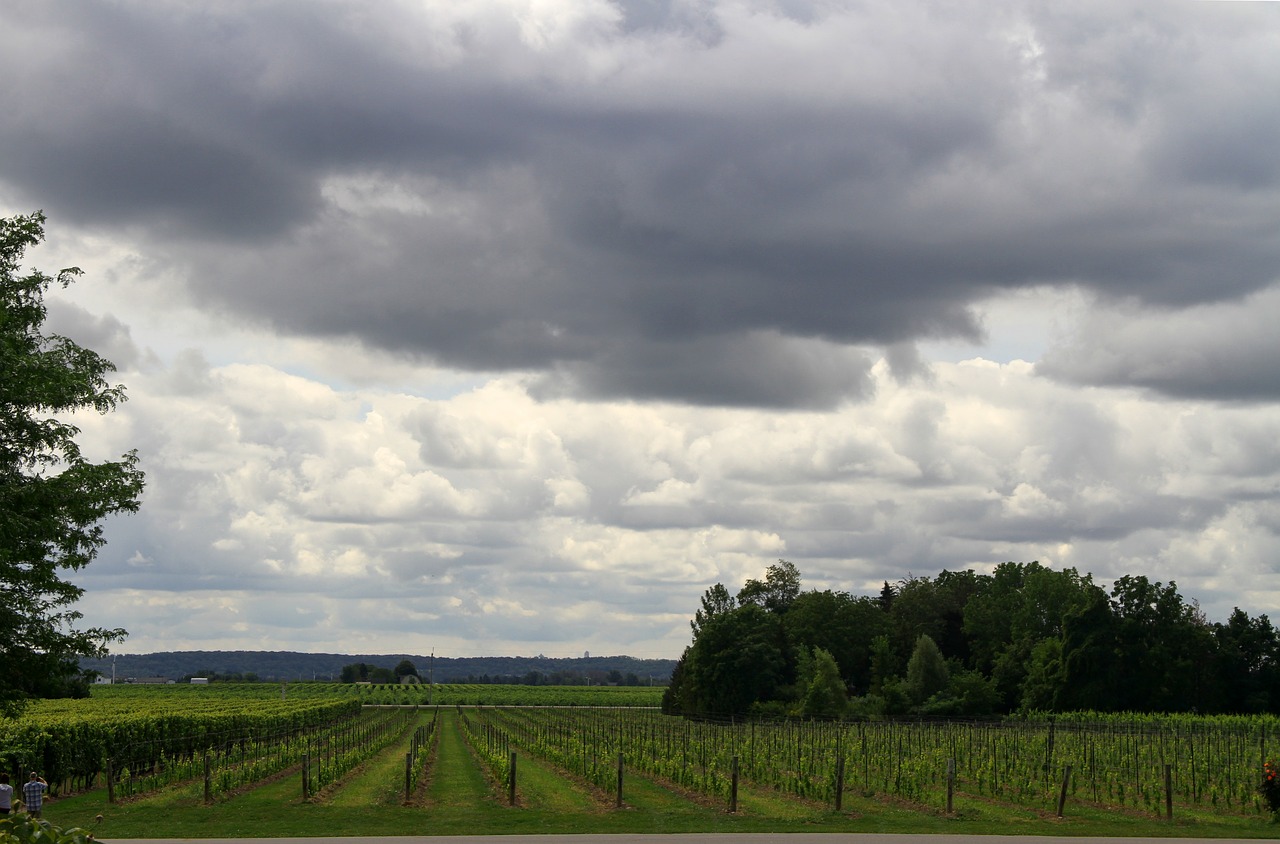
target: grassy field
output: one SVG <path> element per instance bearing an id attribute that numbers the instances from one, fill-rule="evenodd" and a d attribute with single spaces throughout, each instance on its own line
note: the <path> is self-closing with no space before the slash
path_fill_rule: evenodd
<path id="1" fill-rule="evenodd" d="M 405 756 L 413 729 L 431 718 L 430 710 L 421 710 L 386 748 L 318 794 L 304 800 L 298 767 L 205 806 L 198 785 L 189 783 L 110 805 L 103 788 L 60 798 L 48 804 L 44 817 L 61 826 L 84 826 L 103 839 L 130 837 L 243 837 L 529 833 L 818 832 L 870 832 L 1258 838 L 1276 837 L 1280 828 L 1258 814 L 1178 809 L 1172 822 L 1152 813 L 1072 801 L 1063 819 L 1048 812 L 959 792 L 950 815 L 937 806 L 884 797 L 869 798 L 853 791 L 845 796 L 841 810 L 746 783 L 740 784 L 737 812 L 729 813 L 723 800 L 689 792 L 660 779 L 628 771 L 624 776 L 622 807 L 616 807 L 616 790 L 596 787 L 525 750 L 517 749 L 517 805 L 509 805 L 507 787 L 493 778 L 463 734 L 457 710 L 441 708 L 424 776 L 407 801 L 404 791 Z"/>

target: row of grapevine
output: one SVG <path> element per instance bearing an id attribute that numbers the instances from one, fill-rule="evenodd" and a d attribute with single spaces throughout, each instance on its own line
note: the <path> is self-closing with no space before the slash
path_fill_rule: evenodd
<path id="1" fill-rule="evenodd" d="M 276 740 L 353 716 L 361 710 L 358 702 L 339 699 L 315 699 L 292 701 L 245 701 L 237 706 L 225 701 L 204 706 L 174 706 L 171 700 L 156 698 L 120 706 L 96 706 L 94 701 L 77 701 L 83 706 L 72 708 L 59 701 L 48 706 L 32 706 L 20 721 L 0 720 L 0 769 L 25 780 L 25 771 L 40 770 L 56 793 L 64 783 L 89 784 L 105 772 L 110 761 L 116 771 L 151 772 L 176 760 L 192 760 L 210 750 L 224 751 L 255 742 Z"/>
<path id="2" fill-rule="evenodd" d="M 524 708 L 487 708 L 476 710 L 476 721 L 532 754 L 548 760 L 567 771 L 605 789 L 613 788 L 617 774 L 616 756 L 622 752 L 627 766 L 709 794 L 727 797 L 729 792 L 728 765 L 718 765 L 718 760 L 703 758 L 703 764 L 683 767 L 670 755 L 645 752 L 639 740 L 643 725 L 663 722 L 684 724 L 696 729 L 698 725 L 643 710 L 584 709 L 580 710 L 536 710 Z"/>
<path id="3" fill-rule="evenodd" d="M 426 725 L 417 727 L 410 742 L 410 748 L 407 755 L 408 761 L 405 788 L 405 796 L 406 802 L 417 787 L 425 773 L 436 744 L 439 717 L 438 710 L 433 712 L 430 722 Z"/>
<path id="4" fill-rule="evenodd" d="M 311 759 L 324 759 L 339 754 L 357 755 L 381 739 L 391 723 L 403 721 L 407 716 L 398 712 L 362 713 L 325 725 L 302 731 L 288 731 L 236 743 L 187 758 L 165 759 L 145 771 L 117 770 L 112 785 L 112 797 L 129 797 L 183 784 L 187 785 L 196 797 L 211 800 L 251 785 Z M 361 749 L 355 754 L 351 754 L 352 747 Z"/>
<path id="5" fill-rule="evenodd" d="M 128 797 L 186 783 L 197 799 L 202 795 L 208 801 L 262 781 L 275 774 L 302 765 L 304 795 L 309 795 L 329 785 L 403 735 L 405 730 L 416 719 L 412 710 L 367 710 L 351 718 L 301 733 L 291 732 L 237 744 L 187 759 L 167 760 L 138 776 L 127 769 L 119 772 L 112 791 L 115 796 Z M 415 747 L 431 735 L 434 721 L 429 726 L 418 728 L 413 737 Z"/>
<path id="6" fill-rule="evenodd" d="M 472 719 L 460 706 L 457 710 L 457 716 L 466 740 L 476 754 L 488 768 L 495 781 L 506 784 L 510 783 L 511 771 L 510 754 L 513 745 L 505 731 L 495 727 L 486 719 Z"/>
<path id="7" fill-rule="evenodd" d="M 892 795 L 928 805 L 943 805 L 949 790 L 1052 810 L 1066 778 L 1068 796 L 1074 800 L 1161 812 L 1166 802 L 1234 811 L 1263 811 L 1256 789 L 1263 761 L 1280 751 L 1280 731 L 1273 719 L 1177 719 L 1087 718 L 1032 722 L 974 723 L 946 722 L 695 722 L 637 709 L 551 709 L 503 708 L 477 710 L 477 720 L 529 751 L 604 787 L 609 783 L 617 753 L 623 754 L 627 766 L 710 795 L 726 798 L 735 761 L 741 778 L 807 799 L 835 802 L 837 784 L 847 792 Z"/>
<path id="8" fill-rule="evenodd" d="M 346 724 L 340 729 L 316 737 L 308 742 L 303 771 L 303 795 L 309 796 L 337 781 L 348 772 L 403 736 L 409 727 L 418 720 L 418 711 L 410 709 L 396 709 L 371 712 L 357 721 Z"/>
<path id="9" fill-rule="evenodd" d="M 615 781 L 619 753 L 628 768 L 727 800 L 734 768 L 743 780 L 811 800 L 834 803 L 841 794 L 890 795 L 939 807 L 950 792 L 1052 810 L 1062 788 L 1070 800 L 1158 813 L 1171 803 L 1233 813 L 1262 811 L 1257 789 L 1263 763 L 1280 755 L 1280 720 L 1273 717 L 1136 716 L 1083 713 L 990 723 L 930 722 L 698 722 L 665 716 L 653 708 L 552 705 L 547 695 L 538 707 L 457 707 L 458 716 L 470 743 L 502 782 L 509 776 L 510 752 L 519 747 L 607 790 Z M 409 703 L 386 706 L 380 694 L 407 701 L 426 695 L 427 686 L 377 687 L 337 684 L 114 688 L 87 701 L 43 701 L 33 705 L 20 721 L 0 721 L 0 768 L 25 779 L 25 770 L 40 769 L 56 789 L 72 777 L 97 780 L 109 765 L 121 795 L 186 783 L 215 796 L 299 764 L 305 755 L 308 789 L 315 792 L 399 737 L 420 717 Z M 409 753 L 406 794 L 414 788 L 429 755 L 428 732 Z M 481 691 L 565 693 L 565 687 L 476 686 Z"/>
<path id="10" fill-rule="evenodd" d="M 540 722 L 522 717 L 526 711 L 522 709 L 477 709 L 477 717 L 492 729 L 498 729 L 515 744 L 530 753 L 545 759 L 601 788 L 608 788 L 615 774 L 614 769 L 609 760 L 600 757 L 593 742 L 586 736 L 569 729 L 560 730 L 553 735 L 539 728 Z"/>

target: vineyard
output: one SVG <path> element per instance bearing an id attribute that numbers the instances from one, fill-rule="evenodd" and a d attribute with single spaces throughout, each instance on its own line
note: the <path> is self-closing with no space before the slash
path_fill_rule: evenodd
<path id="1" fill-rule="evenodd" d="M 595 706 L 618 707 L 658 707 L 661 702 L 663 687 L 624 686 L 534 686 L 456 683 L 428 685 L 424 684 L 403 685 L 322 683 L 307 683 L 289 686 L 289 694 L 330 698 L 335 696 L 352 698 L 366 705 L 473 706 Z"/>
<path id="2" fill-rule="evenodd" d="M 1280 722 L 1274 719 L 1113 716 L 1095 715 L 1035 723 L 879 722 L 723 723 L 695 722 L 644 711 L 606 710 L 561 711 L 520 708 L 482 709 L 468 720 L 480 721 L 507 746 L 549 759 L 603 788 L 615 777 L 614 759 L 620 755 L 628 767 L 721 800 L 729 800 L 735 779 L 836 807 L 846 792 L 900 798 L 925 806 L 943 806 L 949 793 L 1005 801 L 1051 812 L 1062 799 L 1163 814 L 1173 802 L 1182 807 L 1262 814 L 1264 810 L 1257 788 L 1264 764 L 1280 747 Z"/>
<path id="3" fill-rule="evenodd" d="M 691 830 L 817 828 L 825 830 L 879 830 L 892 820 L 924 832 L 943 822 L 942 831 L 964 831 L 968 822 L 1041 824 L 1037 831 L 1095 829 L 1087 824 L 1117 823 L 1133 834 L 1160 834 L 1160 824 L 1186 827 L 1201 835 L 1268 836 L 1275 830 L 1257 789 L 1264 763 L 1280 754 L 1280 720 L 1268 717 L 1115 716 L 1088 714 L 996 723 L 922 722 L 696 722 L 662 715 L 654 708 L 598 705 L 603 690 L 576 699 L 571 690 L 538 687 L 388 688 L 327 684 L 117 687 L 96 690 L 90 701 L 40 701 L 17 722 L 0 722 L 0 762 L 13 778 L 39 769 L 52 785 L 47 817 L 79 823 L 102 814 L 120 827 L 103 833 L 131 835 L 130 817 L 179 826 L 219 805 L 269 802 L 274 823 L 296 816 L 294 829 L 308 829 L 344 791 L 368 789 L 392 830 L 416 830 L 414 814 L 444 823 L 448 813 L 450 770 L 487 782 L 483 795 L 467 800 L 456 811 L 500 810 L 490 831 L 519 831 L 528 818 L 590 832 L 666 829 L 687 811 Z M 496 688 L 546 705 L 425 705 L 426 699 L 455 700 Z M 549 813 L 556 791 L 570 791 L 597 808 L 574 819 Z M 658 794 L 666 802 L 661 817 L 642 811 Z M 636 690 L 610 689 L 621 700 Z"/>

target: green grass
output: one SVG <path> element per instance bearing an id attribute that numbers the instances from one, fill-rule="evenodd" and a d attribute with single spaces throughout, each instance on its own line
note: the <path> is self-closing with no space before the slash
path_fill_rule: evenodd
<path id="1" fill-rule="evenodd" d="M 453 711 L 441 709 L 436 752 L 425 780 L 406 806 L 403 799 L 404 757 L 410 732 L 323 794 L 304 802 L 298 770 L 208 807 L 200 803 L 196 786 L 191 785 L 110 806 L 102 789 L 48 803 L 44 817 L 61 826 L 86 826 L 100 838 L 228 838 L 369 835 L 442 835 L 515 833 L 840 832 L 1008 834 L 1028 835 L 1276 838 L 1277 826 L 1257 816 L 1218 815 L 1175 808 L 1174 822 L 1130 810 L 1109 811 L 1089 804 L 1069 803 L 1063 820 L 1025 807 L 957 793 L 954 813 L 897 800 L 846 794 L 841 811 L 743 783 L 739 791 L 739 811 L 731 815 L 722 801 L 688 793 L 629 771 L 624 776 L 624 807 L 615 809 L 615 794 L 601 791 L 541 760 L 520 752 L 517 765 L 517 806 L 508 805 L 506 789 L 492 781 L 468 748 Z"/>

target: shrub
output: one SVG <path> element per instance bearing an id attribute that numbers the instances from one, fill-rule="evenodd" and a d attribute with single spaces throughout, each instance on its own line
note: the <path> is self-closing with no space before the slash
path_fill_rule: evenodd
<path id="1" fill-rule="evenodd" d="M 1259 785 L 1259 791 L 1272 814 L 1280 813 L 1280 771 L 1273 760 L 1267 760 L 1264 764 L 1263 778 Z"/>
<path id="2" fill-rule="evenodd" d="M 0 844 L 90 844 L 93 840 L 92 834 L 87 830 L 77 827 L 62 829 L 45 820 L 34 818 L 26 813 L 13 813 L 0 819 Z"/>

